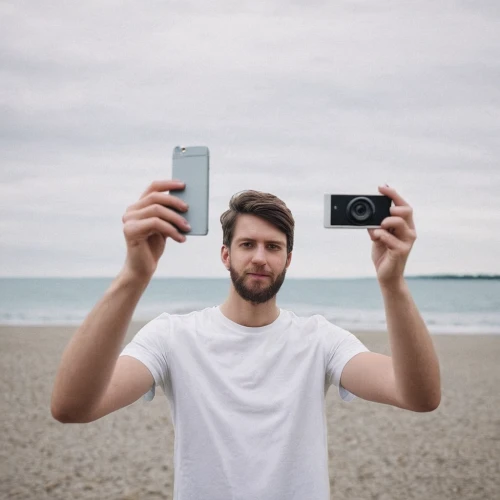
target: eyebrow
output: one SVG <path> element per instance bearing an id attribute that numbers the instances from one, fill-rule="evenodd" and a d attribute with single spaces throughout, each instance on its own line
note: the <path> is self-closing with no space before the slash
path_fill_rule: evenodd
<path id="1" fill-rule="evenodd" d="M 286 244 L 285 242 L 276 240 L 266 240 L 265 243 L 270 244 L 274 244 L 282 246 L 285 246 Z M 241 238 L 237 238 L 236 241 L 237 243 L 240 242 L 246 241 L 251 242 L 255 242 L 258 241 L 252 238 L 251 238 L 239 237 Z"/>

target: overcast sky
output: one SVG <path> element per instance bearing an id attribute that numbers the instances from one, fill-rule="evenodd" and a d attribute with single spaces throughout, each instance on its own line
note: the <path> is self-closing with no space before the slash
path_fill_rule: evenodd
<path id="1" fill-rule="evenodd" d="M 169 240 L 156 276 L 227 276 L 219 258 L 222 234 L 219 219 L 233 193 L 247 188 L 275 193 L 287 203 L 296 218 L 296 242 L 289 277 L 376 276 L 370 255 L 371 242 L 365 230 L 323 229 L 323 193 L 376 194 L 379 183 L 393 185 L 414 208 L 418 237 L 407 265 L 407 274 L 450 273 L 500 273 L 500 3 L 496 1 L 272 1 L 131 1 L 41 2 L 1 2 L 0 61 L 0 276 L 113 276 L 122 268 L 125 252 L 121 216 L 153 179 L 170 178 L 172 149 L 177 145 L 208 145 L 211 155 L 210 228 L 208 237 L 191 237 L 183 246 Z"/>

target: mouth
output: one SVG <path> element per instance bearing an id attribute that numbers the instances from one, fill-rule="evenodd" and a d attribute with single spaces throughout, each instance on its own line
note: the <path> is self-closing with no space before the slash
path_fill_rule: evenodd
<path id="1" fill-rule="evenodd" d="M 249 275 L 258 278 L 263 278 L 270 277 L 270 275 L 261 273 L 246 273 Z"/>

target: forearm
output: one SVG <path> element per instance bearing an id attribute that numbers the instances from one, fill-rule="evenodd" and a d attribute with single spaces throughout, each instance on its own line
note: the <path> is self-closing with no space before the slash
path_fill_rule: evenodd
<path id="1" fill-rule="evenodd" d="M 96 404 L 106 389 L 109 382 L 124 339 L 125 334 L 137 304 L 149 281 L 139 281 L 128 276 L 123 271 L 113 282 L 102 298 L 96 305 L 74 335 L 65 350 L 56 376 L 52 398 L 52 412 L 54 416 L 68 415 L 75 416 L 86 412 Z"/>
<path id="2" fill-rule="evenodd" d="M 396 383 L 401 399 L 410 407 L 416 411 L 423 411 L 435 409 L 439 405 L 441 392 L 439 362 L 428 330 L 414 302 L 406 282 L 402 280 L 399 284 L 381 288 L 384 301 L 388 331 L 389 335 Z"/>

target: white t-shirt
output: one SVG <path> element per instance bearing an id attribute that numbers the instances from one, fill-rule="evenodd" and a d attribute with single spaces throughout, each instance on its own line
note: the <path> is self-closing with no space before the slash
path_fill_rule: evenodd
<path id="1" fill-rule="evenodd" d="M 343 367 L 354 355 L 368 350 L 354 335 L 328 322 L 323 316 L 299 317 L 289 311 L 281 309 L 279 317 L 270 325 L 255 328 L 242 326 L 226 318 L 217 306 L 185 315 L 162 314 L 142 328 L 120 354 L 137 358 L 149 368 L 157 385 L 161 386 L 169 401 L 175 432 L 174 457 L 174 500 L 305 500 L 329 500 L 329 483 L 325 395 L 331 383 L 338 387 L 341 398 L 346 401 L 354 399 L 353 395 L 341 387 L 339 383 Z"/>

